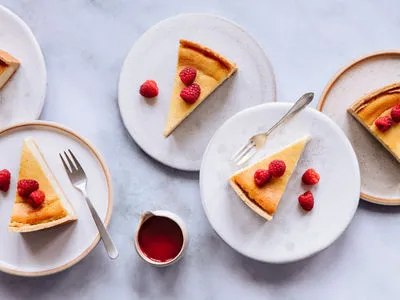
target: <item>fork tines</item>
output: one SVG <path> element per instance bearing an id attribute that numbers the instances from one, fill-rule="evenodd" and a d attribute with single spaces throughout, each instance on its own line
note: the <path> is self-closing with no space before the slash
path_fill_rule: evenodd
<path id="1" fill-rule="evenodd" d="M 231 159 L 238 165 L 239 165 L 243 162 L 241 161 L 247 161 L 250 157 L 254 155 L 255 153 L 254 151 L 252 152 L 253 149 L 255 149 L 256 145 L 254 141 L 250 140 L 249 139 L 248 143 L 244 144 L 232 157 Z"/>
<path id="2" fill-rule="evenodd" d="M 59 153 L 60 158 L 67 173 L 70 174 L 77 171 L 83 171 L 83 169 L 79 162 L 76 158 L 72 151 L 69 148 L 68 150 L 69 156 L 66 151 L 64 151 L 64 155 L 68 163 L 65 160 L 62 154 L 63 153 Z"/>

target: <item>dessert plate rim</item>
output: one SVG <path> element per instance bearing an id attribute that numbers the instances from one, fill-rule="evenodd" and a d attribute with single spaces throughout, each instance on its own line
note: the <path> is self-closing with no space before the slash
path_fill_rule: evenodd
<path id="1" fill-rule="evenodd" d="M 163 156 L 159 154 L 156 150 L 160 145 L 154 142 L 150 142 L 148 137 L 144 138 L 144 133 L 140 133 L 142 127 L 147 125 L 134 126 L 130 120 L 130 116 L 126 113 L 126 102 L 129 100 L 122 100 L 127 98 L 127 94 L 123 78 L 128 76 L 127 66 L 130 59 L 131 53 L 137 45 L 145 37 L 155 31 L 160 31 L 165 25 L 171 22 L 180 22 L 181 19 L 197 17 L 214 19 L 220 22 L 222 21 L 238 32 L 247 36 L 252 42 L 254 47 L 263 59 L 262 64 L 268 67 L 267 70 L 263 70 L 264 74 L 269 74 L 265 77 L 270 77 L 271 80 L 270 85 L 271 95 L 265 95 L 264 100 L 254 104 L 259 104 L 264 102 L 276 102 L 276 79 L 271 62 L 261 46 L 253 36 L 236 23 L 228 19 L 213 14 L 203 13 L 183 13 L 162 20 L 156 23 L 146 30 L 134 43 L 130 49 L 123 63 L 119 77 L 118 90 L 118 103 L 121 116 L 123 123 L 129 134 L 140 148 L 149 156 L 159 162 L 167 166 L 184 171 L 199 171 L 201 163 L 202 156 L 194 162 L 187 159 L 185 161 L 175 159 L 180 153 Z M 235 57 L 226 57 L 236 63 Z M 207 105 L 207 103 L 198 107 L 196 111 Z M 169 104 L 169 94 L 166 99 Z M 160 130 L 160 136 L 163 136 L 163 132 Z M 165 117 L 167 116 L 167 111 L 164 111 Z M 231 76 L 235 78 L 238 74 Z M 135 99 L 130 99 L 130 101 L 135 101 Z M 178 45 L 178 39 L 175 44 Z M 238 67 L 240 73 L 240 64 Z M 269 96 L 273 97 L 269 100 Z M 250 50 L 250 53 L 255 52 Z M 172 91 L 172 86 L 169 92 Z M 139 89 L 138 85 L 137 94 Z"/>
<path id="2" fill-rule="evenodd" d="M 359 198 L 356 196 L 349 212 L 348 217 L 343 227 L 336 235 L 331 238 L 329 242 L 319 248 L 308 251 L 303 255 L 294 255 L 290 257 L 271 258 L 264 254 L 256 253 L 252 252 L 244 246 L 237 247 L 237 245 L 234 245 L 233 241 L 226 238 L 226 231 L 216 227 L 211 217 L 211 213 L 206 200 L 205 199 L 205 170 L 204 172 L 205 161 L 212 145 L 215 141 L 217 135 L 228 123 L 233 122 L 234 119 L 241 115 L 250 113 L 253 111 L 265 109 L 267 107 L 284 107 L 285 109 L 289 109 L 291 104 L 279 102 L 277 103 L 267 103 L 246 109 L 238 113 L 229 119 L 217 130 L 210 142 L 205 152 L 200 173 L 200 192 L 203 209 L 208 220 L 211 226 L 218 236 L 228 244 L 232 248 L 245 256 L 258 261 L 275 264 L 281 264 L 290 263 L 304 259 L 314 255 L 322 251 L 331 245 L 343 234 L 350 224 L 353 219 L 357 209 L 359 201 Z M 358 190 L 354 192 L 358 195 L 360 187 L 360 173 L 357 158 L 350 142 L 337 124 L 333 122 L 330 118 L 317 110 L 312 108 L 306 108 L 304 112 L 308 112 L 310 114 L 316 114 L 330 124 L 334 131 L 338 132 L 340 138 L 344 143 L 354 164 L 354 170 L 357 176 L 356 181 L 359 182 L 353 187 Z M 250 163 L 258 162 L 258 158 L 253 158 Z M 249 211 L 254 215 L 254 218 L 260 218 L 253 211 Z M 272 221 L 265 221 L 266 226 L 268 222 L 274 222 L 274 218 Z M 232 201 L 242 201 L 239 199 L 232 199 Z M 245 209 L 250 209 L 246 206 Z M 313 140 L 311 135 L 311 141 Z"/>
<path id="3" fill-rule="evenodd" d="M 36 57 L 37 61 L 37 66 L 40 72 L 36 72 L 36 74 L 40 74 L 43 76 L 37 80 L 41 82 L 40 88 L 41 92 L 40 97 L 35 98 L 38 103 L 40 101 L 36 111 L 32 112 L 30 117 L 25 115 L 23 118 L 18 117 L 13 119 L 6 125 L 2 127 L 0 125 L 0 129 L 9 127 L 14 124 L 18 124 L 22 122 L 27 122 L 37 120 L 40 116 L 43 110 L 45 102 L 47 90 L 47 71 L 44 56 L 39 43 L 31 29 L 25 21 L 19 16 L 7 7 L 0 5 L 0 15 L 4 14 L 8 16 L 13 20 L 21 27 L 28 38 L 33 50 L 35 53 L 34 57 Z M 19 69 L 24 68 L 24 63 L 22 60 Z M 14 79 L 12 78 L 19 75 L 14 74 L 10 81 Z M 7 88 L 8 83 L 2 88 Z M 21 70 L 17 70 L 16 73 L 21 72 Z M 20 60 L 20 57 L 16 57 L 16 58 Z M 37 89 L 36 85 L 33 89 Z"/>
<path id="4" fill-rule="evenodd" d="M 107 166 L 103 157 L 88 140 L 81 136 L 71 129 L 55 122 L 37 120 L 39 121 L 22 122 L 5 128 L 0 130 L 0 138 L 5 134 L 12 134 L 13 131 L 17 130 L 41 127 L 45 130 L 50 130 L 70 136 L 89 149 L 91 153 L 98 162 L 99 163 L 105 177 L 106 183 L 107 181 L 108 196 L 107 210 L 105 218 L 103 221 L 106 227 L 109 225 L 111 219 L 113 208 L 113 188 L 111 176 L 108 166 Z M 37 277 L 49 275 L 61 272 L 73 266 L 79 262 L 84 258 L 96 247 L 100 240 L 100 235 L 98 232 L 92 243 L 76 257 L 61 265 L 54 268 L 34 272 L 17 270 L 0 265 L 0 271 L 14 275 L 26 277 Z"/>
<path id="5" fill-rule="evenodd" d="M 400 50 L 392 49 L 394 50 L 386 50 L 373 52 L 373 53 L 361 56 L 353 60 L 348 64 L 341 68 L 338 72 L 334 74 L 325 87 L 320 97 L 317 105 L 317 109 L 323 113 L 324 106 L 326 103 L 327 98 L 329 94 L 339 80 L 349 71 L 354 67 L 360 64 L 365 63 L 370 59 L 383 58 L 391 56 L 399 56 L 400 60 Z M 363 192 L 361 189 L 360 194 L 360 198 L 365 201 L 376 204 L 380 205 L 389 206 L 400 206 L 400 198 L 396 199 L 391 199 L 378 196 L 371 193 Z"/>

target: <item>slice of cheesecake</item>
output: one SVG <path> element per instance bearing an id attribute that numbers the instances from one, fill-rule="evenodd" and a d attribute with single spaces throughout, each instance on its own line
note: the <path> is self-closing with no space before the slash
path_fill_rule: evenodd
<path id="1" fill-rule="evenodd" d="M 382 131 L 375 125 L 375 121 L 379 118 L 384 117 L 390 117 L 392 108 L 400 104 L 400 83 L 396 83 L 384 87 L 369 94 L 356 101 L 352 106 L 348 108 L 348 112 L 366 129 L 400 162 L 400 123 L 393 122 L 392 126 L 386 131 Z"/>
<path id="2" fill-rule="evenodd" d="M 35 141 L 32 137 L 27 137 L 23 143 L 18 180 L 25 179 L 35 179 L 39 184 L 39 189 L 43 191 L 46 196 L 45 200 L 40 207 L 34 208 L 23 198 L 17 192 L 16 194 L 8 230 L 14 232 L 28 232 L 41 230 L 70 222 L 77 219 L 74 210 L 47 164 Z"/>
<path id="3" fill-rule="evenodd" d="M 5 51 L 4 50 L 0 50 L 0 89 L 5 85 L 15 72 L 16 72 L 20 65 L 20 62 L 14 57 Z"/>
<path id="4" fill-rule="evenodd" d="M 198 43 L 181 39 L 178 54 L 178 58 L 177 67 L 172 95 L 167 120 L 164 131 L 164 136 L 168 137 L 182 122 L 188 116 L 218 87 L 237 70 L 236 64 L 232 63 L 222 56 L 214 51 Z M 191 104 L 186 103 L 180 96 L 181 90 L 186 87 L 179 77 L 179 73 L 186 67 L 191 67 L 196 69 L 197 73 L 195 81 L 201 88 L 201 92 L 199 97 L 195 103 Z"/>
<path id="5" fill-rule="evenodd" d="M 311 138 L 307 136 L 289 145 L 283 149 L 234 174 L 229 180 L 231 186 L 242 200 L 255 212 L 259 215 L 268 220 L 272 220 L 273 216 L 282 197 L 293 172 L 303 152 L 306 145 Z M 254 181 L 254 173 L 259 169 L 267 169 L 269 164 L 272 160 L 283 160 L 286 165 L 286 170 L 283 176 L 278 178 L 274 178 L 263 187 L 258 187 Z"/>

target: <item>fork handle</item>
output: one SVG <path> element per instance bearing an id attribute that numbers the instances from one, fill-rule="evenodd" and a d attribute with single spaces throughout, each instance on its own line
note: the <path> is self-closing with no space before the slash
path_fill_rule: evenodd
<path id="1" fill-rule="evenodd" d="M 297 101 L 283 117 L 272 127 L 265 133 L 266 137 L 268 135 L 275 129 L 283 123 L 287 121 L 304 108 L 313 100 L 314 94 L 315 93 L 307 93 L 300 97 Z"/>
<path id="2" fill-rule="evenodd" d="M 102 221 L 94 207 L 91 201 L 87 195 L 84 195 L 85 199 L 90 210 L 92 216 L 100 234 L 102 240 L 107 253 L 111 259 L 115 259 L 118 257 L 119 253 L 110 236 Z"/>

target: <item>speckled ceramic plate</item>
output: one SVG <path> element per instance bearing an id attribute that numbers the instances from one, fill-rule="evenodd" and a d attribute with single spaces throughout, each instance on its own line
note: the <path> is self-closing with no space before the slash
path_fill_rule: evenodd
<path id="1" fill-rule="evenodd" d="M 388 205 L 400 205 L 400 165 L 386 149 L 350 115 L 346 111 L 349 106 L 363 96 L 375 90 L 383 87 L 389 84 L 400 81 L 400 51 L 386 51 L 372 54 L 361 58 L 353 62 L 340 71 L 328 84 L 321 97 L 318 108 L 336 122 L 348 137 L 354 148 L 359 161 L 361 174 L 361 198 L 367 201 L 379 204 Z"/>
<path id="2" fill-rule="evenodd" d="M 40 47 L 32 32 L 25 22 L 12 12 L 4 7 L 0 5 L 0 49 L 7 51 L 18 59 L 21 63 L 20 67 L 10 80 L 0 91 L 0 129 L 19 122 L 35 120 L 39 117 L 42 110 L 45 99 L 47 79 L 45 63 Z"/>
<path id="3" fill-rule="evenodd" d="M 120 76 L 118 97 L 121 114 L 125 125 L 132 137 L 143 150 L 155 159 L 166 165 L 179 169 L 191 171 L 199 170 L 203 153 L 212 135 L 221 124 L 234 114 L 248 107 L 267 102 L 275 102 L 275 80 L 271 65 L 259 45 L 239 26 L 219 17 L 201 14 L 190 14 L 177 16 L 163 21 L 153 26 L 138 39 L 130 51 L 124 63 Z M 238 65 L 238 72 L 229 79 L 221 86 L 190 115 L 168 138 L 163 137 L 163 132 L 169 107 L 176 67 L 178 45 L 181 38 L 187 39 L 201 43 L 223 55 Z M 159 95 L 156 100 L 145 101 L 139 94 L 139 87 L 146 79 L 154 79 L 159 85 Z"/>
<path id="4" fill-rule="evenodd" d="M 200 173 L 200 185 L 202 201 L 206 214 L 212 226 L 222 239 L 239 252 L 253 259 L 271 263 L 284 263 L 299 260 L 321 251 L 335 241 L 347 227 L 353 217 L 359 202 L 360 184 L 360 177 L 357 159 L 350 143 L 338 126 L 326 116 L 313 109 L 306 109 L 276 131 L 270 137 L 266 145 L 257 155 L 252 162 L 277 151 L 283 147 L 306 135 L 312 136 L 289 183 L 272 221 L 268 222 L 246 206 L 229 185 L 228 179 L 238 169 L 230 160 L 232 155 L 252 134 L 270 128 L 291 106 L 286 103 L 271 103 L 244 110 L 228 120 L 214 135 L 205 153 Z M 315 206 L 311 212 L 306 213 L 298 204 L 298 198 L 307 188 L 301 184 L 302 173 L 309 168 L 314 168 L 319 172 L 321 179 L 317 186 L 311 188 L 315 198 Z"/>
<path id="5" fill-rule="evenodd" d="M 107 226 L 112 215 L 112 183 L 108 169 L 104 161 L 95 149 L 84 139 L 72 131 L 54 123 L 37 121 L 35 122 L 18 124 L 0 131 L 0 169 L 6 168 L 11 171 L 12 177 L 10 189 L 7 193 L 0 192 L 0 263 L 0 270 L 11 274 L 23 276 L 40 276 L 52 274 L 67 269 L 81 260 L 96 246 L 100 239 L 98 231 L 85 201 L 79 192 L 73 188 L 58 156 L 59 152 L 70 148 L 79 159 L 88 177 L 88 192 L 99 215 Z M 15 195 L 19 165 L 20 155 L 23 139 L 28 136 L 34 137 L 50 168 L 54 174 L 75 210 L 78 217 L 77 221 L 45 230 L 35 232 L 23 233 L 8 232 L 7 230 Z"/>

